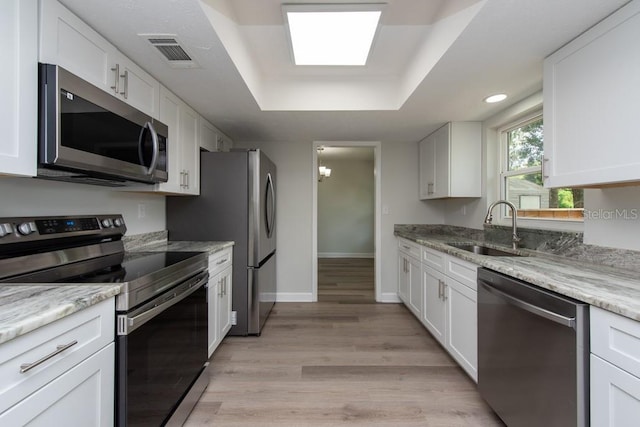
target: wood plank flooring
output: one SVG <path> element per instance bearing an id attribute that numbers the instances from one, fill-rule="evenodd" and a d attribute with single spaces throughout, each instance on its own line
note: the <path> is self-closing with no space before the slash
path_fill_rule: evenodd
<path id="1" fill-rule="evenodd" d="M 375 303 L 374 272 L 374 259 L 370 258 L 318 258 L 318 300 L 322 302 L 357 303 Z"/>
<path id="2" fill-rule="evenodd" d="M 403 305 L 366 303 L 354 297 L 353 292 L 346 289 L 345 294 L 352 302 L 339 299 L 334 293 L 324 294 L 330 300 L 313 303 L 276 303 L 260 337 L 227 337 L 212 357 L 211 382 L 186 423 L 185 427 L 214 426 L 241 427 L 395 426 L 504 426 L 479 396 L 475 385 Z M 339 278 L 336 283 L 350 282 Z M 327 272 L 327 276 L 340 275 Z"/>

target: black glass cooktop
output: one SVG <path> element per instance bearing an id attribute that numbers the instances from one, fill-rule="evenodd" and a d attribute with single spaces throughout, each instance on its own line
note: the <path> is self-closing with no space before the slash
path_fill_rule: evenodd
<path id="1" fill-rule="evenodd" d="M 25 283 L 119 283 L 132 282 L 194 257 L 201 256 L 202 252 L 135 252 L 133 253 L 111 255 L 48 269 L 11 278 L 4 282 Z"/>

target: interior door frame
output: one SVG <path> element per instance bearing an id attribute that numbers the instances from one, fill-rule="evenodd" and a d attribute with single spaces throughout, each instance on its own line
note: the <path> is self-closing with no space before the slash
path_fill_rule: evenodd
<path id="1" fill-rule="evenodd" d="M 376 302 L 382 302 L 381 291 L 381 141 L 314 141 L 312 144 L 312 302 L 318 302 L 318 264 L 317 260 L 318 256 L 318 211 L 318 155 L 317 150 L 319 146 L 328 147 L 370 147 L 374 149 L 374 193 L 375 197 L 374 216 L 374 239 L 375 249 L 374 254 L 375 276 L 375 298 Z"/>

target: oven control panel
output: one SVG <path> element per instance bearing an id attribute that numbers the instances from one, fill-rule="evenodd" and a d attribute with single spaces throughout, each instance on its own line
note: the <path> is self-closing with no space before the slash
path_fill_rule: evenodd
<path id="1" fill-rule="evenodd" d="M 122 215 L 100 215 L 92 216 L 88 215 L 72 216 L 38 217 L 8 218 L 0 218 L 0 245 L 31 241 L 37 242 L 55 238 L 72 238 L 76 236 L 87 236 L 91 235 L 102 236 L 121 236 L 125 234 L 126 228 Z"/>

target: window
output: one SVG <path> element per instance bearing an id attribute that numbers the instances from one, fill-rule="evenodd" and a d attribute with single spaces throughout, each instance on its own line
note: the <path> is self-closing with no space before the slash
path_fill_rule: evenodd
<path id="1" fill-rule="evenodd" d="M 511 202 L 518 208 L 518 218 L 525 218 L 582 221 L 584 204 L 583 200 L 583 190 L 567 188 L 555 189 L 543 187 L 542 174 L 543 144 L 543 120 L 541 114 L 503 128 L 500 133 L 502 158 L 501 189 L 502 198 Z M 509 209 L 505 209 L 503 215 L 510 215 Z"/>

